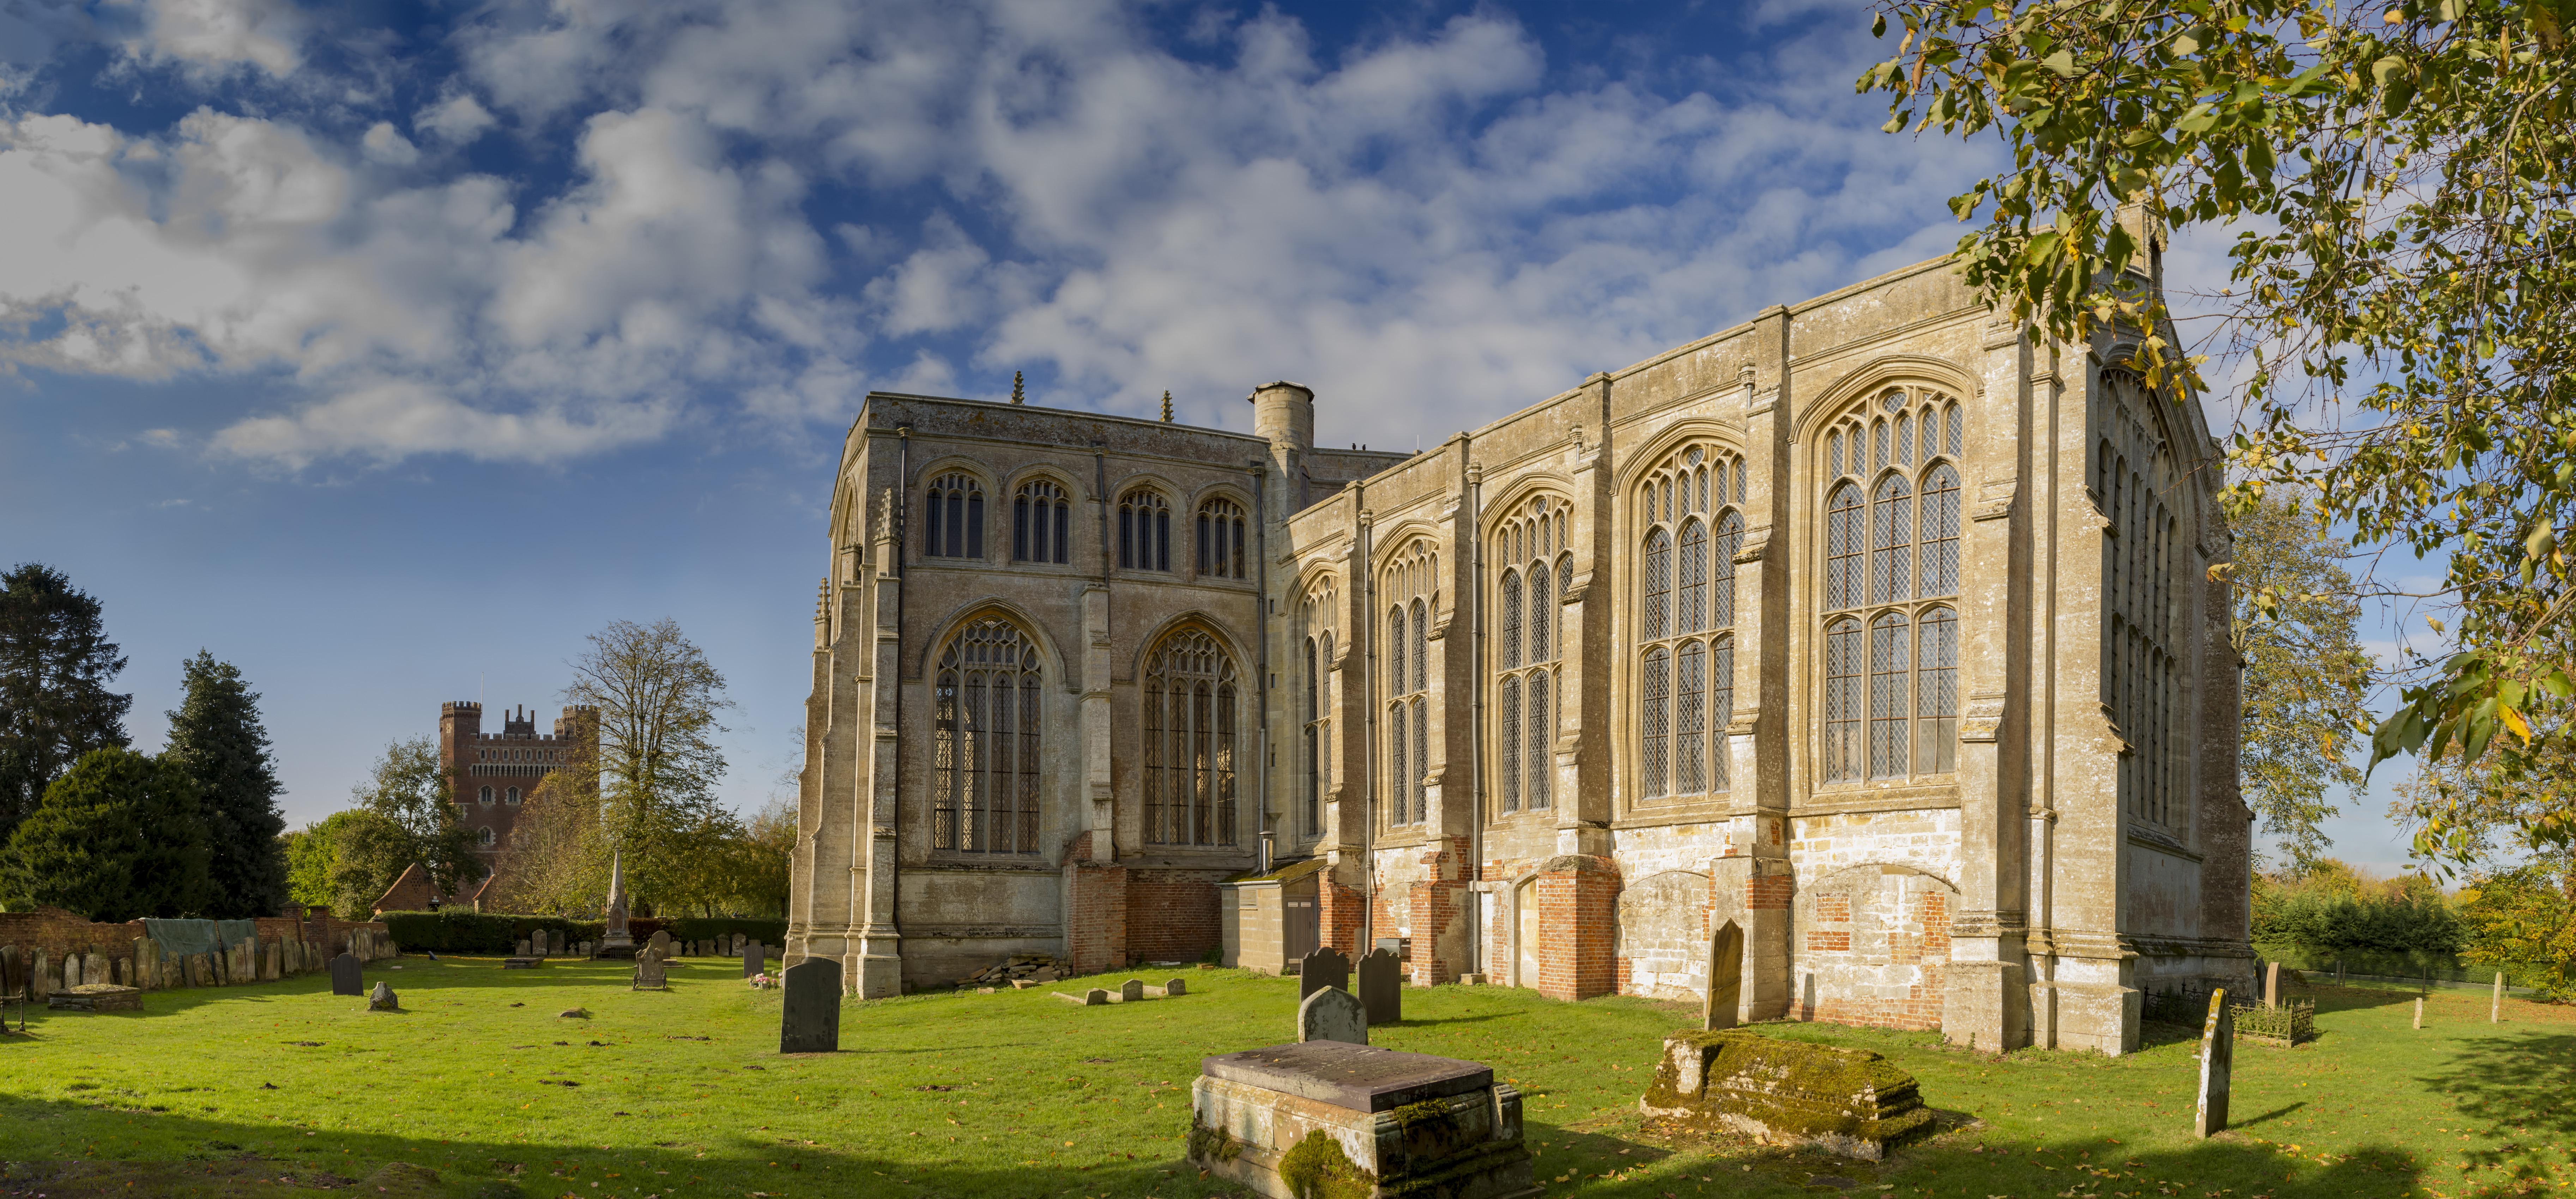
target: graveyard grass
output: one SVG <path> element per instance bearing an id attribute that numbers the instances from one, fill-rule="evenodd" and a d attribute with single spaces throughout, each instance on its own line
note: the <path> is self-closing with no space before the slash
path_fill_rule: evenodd
<path id="1" fill-rule="evenodd" d="M 775 1053 L 780 995 L 748 989 L 731 960 L 681 959 L 665 993 L 630 992 L 623 965 L 561 962 L 505 973 L 497 961 L 412 958 L 367 968 L 400 992 L 402 1013 L 368 1013 L 364 1000 L 329 996 L 326 978 L 147 995 L 143 1015 L 35 1014 L 31 1036 L 0 1039 L 0 1159 L 15 1180 L 43 1162 L 47 1195 L 349 1195 L 477 1197 L 892 1196 L 1188 1196 L 1241 1194 L 1181 1162 L 1198 1058 L 1280 1041 L 1294 1019 L 1295 981 L 1190 968 L 1188 997 L 1082 1009 L 1048 996 L 1168 970 L 991 994 L 931 994 L 845 1005 L 841 1053 L 783 1058 Z M 1696 1023 L 1694 1006 L 1618 997 L 1568 1005 L 1510 989 L 1448 986 L 1405 991 L 1405 1023 L 1371 1030 L 1378 1045 L 1486 1061 L 1520 1088 L 1546 1194 L 1651 1198 L 1724 1195 L 2163 1196 L 2294 1199 L 2566 1193 L 2576 1115 L 2576 1013 L 2509 1000 L 2506 1024 L 2488 1025 L 2485 993 L 2436 992 L 2423 1032 L 2410 1030 L 2411 990 L 2324 987 L 2315 1043 L 2290 1051 L 2239 1041 L 2231 1133 L 2192 1140 L 2195 1031 L 2152 1024 L 2149 1048 L 2129 1058 L 2028 1050 L 2000 1058 L 1941 1047 L 1935 1035 L 1769 1023 L 1762 1033 L 1882 1050 L 1915 1075 L 1947 1131 L 1879 1166 L 1732 1141 L 1667 1140 L 1635 1113 L 1666 1032 Z"/>

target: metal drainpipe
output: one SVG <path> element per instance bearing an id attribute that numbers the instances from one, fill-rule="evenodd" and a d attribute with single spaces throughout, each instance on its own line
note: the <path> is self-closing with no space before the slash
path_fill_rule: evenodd
<path id="1" fill-rule="evenodd" d="M 1260 817 L 1258 870 L 1265 875 L 1270 872 L 1273 856 L 1273 825 L 1275 817 L 1271 809 L 1270 663 L 1271 599 L 1267 585 L 1266 531 L 1269 519 L 1266 497 L 1266 465 L 1256 460 L 1252 465 L 1252 481 L 1256 496 L 1255 555 L 1256 559 L 1258 650 L 1259 741 L 1256 769 L 1259 775 Z"/>
<path id="2" fill-rule="evenodd" d="M 1483 544 L 1481 534 L 1481 465 L 1470 462 L 1468 481 L 1469 544 L 1468 549 L 1469 581 L 1466 587 L 1471 631 L 1471 707 L 1470 792 L 1475 805 L 1470 824 L 1470 858 L 1466 875 L 1471 884 L 1467 909 L 1470 972 L 1483 972 L 1482 918 L 1484 902 L 1471 885 L 1481 880 L 1481 830 L 1487 810 L 1485 790 L 1485 728 L 1483 716 L 1484 681 L 1488 678 L 1486 636 L 1482 618 Z M 1466 449 L 1472 454 L 1472 439 Z"/>

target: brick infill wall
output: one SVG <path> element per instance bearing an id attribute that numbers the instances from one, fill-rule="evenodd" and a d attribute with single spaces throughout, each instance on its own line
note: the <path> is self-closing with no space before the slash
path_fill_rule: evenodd
<path id="1" fill-rule="evenodd" d="M 106 982 L 157 989 L 194 985 L 240 985 L 322 970 L 331 956 L 348 949 L 369 960 L 396 952 L 383 923 L 342 921 L 329 916 L 257 918 L 252 945 L 197 955 L 195 962 L 181 962 L 139 943 L 148 937 L 144 920 L 105 924 L 59 908 L 41 907 L 30 913 L 0 913 L 0 992 L 42 998 L 54 990 L 81 983 Z"/>

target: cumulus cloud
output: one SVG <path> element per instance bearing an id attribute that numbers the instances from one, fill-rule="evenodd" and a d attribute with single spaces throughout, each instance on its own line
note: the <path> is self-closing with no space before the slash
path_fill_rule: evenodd
<path id="1" fill-rule="evenodd" d="M 288 0 L 119 0 L 112 6 L 133 10 L 141 17 L 141 30 L 125 43 L 127 54 L 146 62 L 175 63 L 203 72 L 221 73 L 252 66 L 275 78 L 290 75 L 303 64 L 302 44 L 310 32 L 310 20 Z"/>
<path id="2" fill-rule="evenodd" d="M 423 110 L 414 117 L 413 125 L 416 132 L 450 145 L 467 145 L 498 122 L 470 93 L 461 92 L 449 96 L 437 104 Z"/>
<path id="3" fill-rule="evenodd" d="M 1948 246 L 1940 202 L 1982 163 L 1885 137 L 1845 83 L 1870 48 L 1855 32 L 1789 39 L 1736 80 L 1681 94 L 1594 68 L 1560 79 L 1526 28 L 1487 11 L 1327 54 L 1278 13 L 1194 24 L 1206 53 L 1174 54 L 1134 9 L 1106 0 L 845 5 L 808 0 L 556 0 L 487 10 L 453 35 L 459 70 L 408 123 L 431 149 L 472 143 L 508 112 L 563 185 L 544 195 L 417 146 L 385 119 L 340 144 L 289 117 L 198 111 L 168 130 L 125 132 L 66 116 L 27 115 L 0 126 L 0 192 L 13 196 L 13 222 L 0 227 L 0 360 L 148 379 L 199 371 L 272 371 L 293 385 L 282 407 L 234 422 L 212 441 L 219 452 L 287 464 L 451 453 L 532 462 L 600 452 L 734 415 L 788 429 L 843 419 L 868 387 L 946 391 L 1019 366 L 1053 371 L 1048 399 L 1142 412 L 1168 387 L 1195 419 L 1235 419 L 1249 381 L 1299 377 L 1383 441 L 1470 425 L 1776 302 L 1797 300 Z M 291 63 L 294 10 L 245 0 L 152 0 L 199 62 Z"/>

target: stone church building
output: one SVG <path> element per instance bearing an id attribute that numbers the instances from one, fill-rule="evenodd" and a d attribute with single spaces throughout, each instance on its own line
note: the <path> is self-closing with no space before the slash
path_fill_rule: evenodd
<path id="1" fill-rule="evenodd" d="M 1974 1047 L 2136 1048 L 2143 988 L 2249 975 L 2249 812 L 2237 793 L 2238 668 L 2229 641 L 2229 535 L 2215 502 L 2216 450 L 2197 403 L 2147 389 L 2117 331 L 2080 346 L 2035 341 L 1984 305 L 1943 259 L 1903 269 L 1587 379 L 1410 456 L 1317 445 L 1316 413 L 1362 437 L 1361 404 L 1282 381 L 1252 392 L 1250 435 L 1012 403 L 872 393 L 848 436 L 831 497 L 829 569 L 818 596 L 789 956 L 835 956 L 862 995 L 950 981 L 1021 951 L 1063 955 L 1085 970 L 1221 954 L 1270 970 L 1306 946 L 1400 943 L 1417 985 L 1477 976 L 1562 997 L 1701 994 L 1710 929 L 1732 919 L 1748 933 L 1742 1014 L 1935 1029 Z M 1277 917 L 1257 955 L 1246 913 L 1264 903 Z"/>

